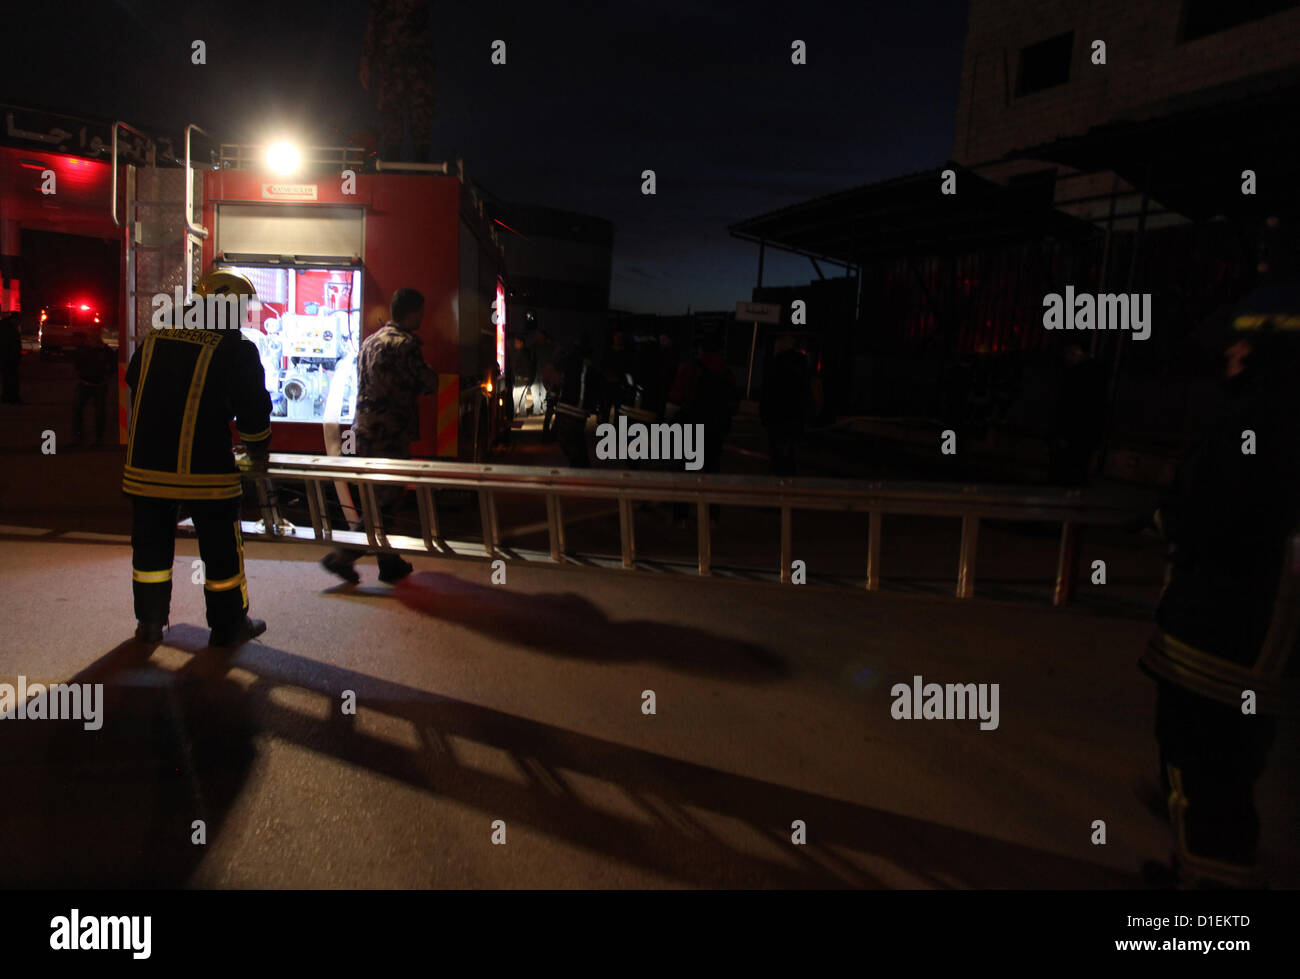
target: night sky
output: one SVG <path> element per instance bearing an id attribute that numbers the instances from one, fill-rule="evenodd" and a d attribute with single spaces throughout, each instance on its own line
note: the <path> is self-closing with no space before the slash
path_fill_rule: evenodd
<path id="1" fill-rule="evenodd" d="M 436 160 L 462 155 L 470 174 L 498 197 L 592 213 L 616 224 L 611 306 L 645 313 L 727 308 L 750 296 L 756 273 L 757 246 L 729 238 L 727 224 L 817 195 L 938 165 L 950 155 L 966 14 L 965 0 L 878 4 L 736 2 L 556 5 L 434 2 Z M 365 0 L 259 3 L 240 0 L 178 4 L 173 0 L 61 0 L 6 10 L 2 99 L 177 132 L 193 121 L 223 140 L 256 142 L 286 132 L 309 142 L 338 143 L 339 134 L 375 125 L 377 115 L 357 76 L 367 10 Z M 795 284 L 816 277 L 808 260 L 769 252 L 764 284 Z M 795 38 L 808 42 L 808 65 L 791 65 L 789 47 Z M 640 194 L 640 173 L 647 168 L 657 171 L 658 195 Z M 198 37 L 207 43 L 207 65 L 190 65 L 190 43 Z M 491 42 L 499 37 L 507 42 L 507 65 L 490 64 Z"/>

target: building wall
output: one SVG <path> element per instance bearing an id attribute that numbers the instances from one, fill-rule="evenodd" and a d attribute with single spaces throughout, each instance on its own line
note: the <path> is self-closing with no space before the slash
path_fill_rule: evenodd
<path id="1" fill-rule="evenodd" d="M 1191 41 L 1181 40 L 1189 0 L 971 0 L 962 70 L 954 152 L 954 159 L 969 166 L 996 159 L 1010 151 L 1081 133 L 1118 115 L 1138 120 L 1159 114 L 1159 103 L 1187 93 L 1300 64 L 1300 5 Z M 1074 33 L 1068 82 L 1033 94 L 1015 95 L 1022 48 L 1069 31 Z M 1106 41 L 1107 64 L 1094 66 L 1090 60 L 1093 40 Z"/>
<path id="2" fill-rule="evenodd" d="M 598 347 L 607 322 L 611 274 L 613 228 L 610 223 L 597 217 L 533 205 L 501 204 L 501 220 L 510 226 L 502 236 L 509 273 L 507 311 L 511 333 L 543 329 L 556 341 L 574 340 L 586 333 Z"/>

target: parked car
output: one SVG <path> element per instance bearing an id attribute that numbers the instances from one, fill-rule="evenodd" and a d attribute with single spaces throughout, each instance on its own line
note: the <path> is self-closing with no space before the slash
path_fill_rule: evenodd
<path id="1" fill-rule="evenodd" d="M 67 303 L 43 308 L 39 317 L 39 345 L 42 359 L 49 359 L 69 352 L 77 347 L 89 345 L 102 329 L 101 319 L 96 310 L 87 303 Z"/>

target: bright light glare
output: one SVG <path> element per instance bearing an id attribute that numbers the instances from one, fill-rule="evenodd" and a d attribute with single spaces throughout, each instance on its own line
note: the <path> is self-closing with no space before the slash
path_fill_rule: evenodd
<path id="1" fill-rule="evenodd" d="M 276 173 L 280 175 L 288 175 L 293 173 L 297 170 L 300 163 L 300 156 L 297 148 L 288 142 L 281 141 L 271 145 L 267 152 L 267 165 Z"/>

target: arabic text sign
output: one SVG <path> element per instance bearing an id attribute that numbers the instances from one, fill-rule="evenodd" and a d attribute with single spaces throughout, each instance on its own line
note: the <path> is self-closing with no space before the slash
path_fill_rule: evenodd
<path id="1" fill-rule="evenodd" d="M 744 322 L 774 324 L 780 324 L 780 306 L 776 304 L 758 303 L 739 301 L 736 305 L 736 320 Z"/>

